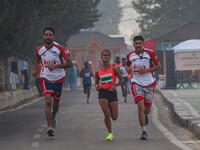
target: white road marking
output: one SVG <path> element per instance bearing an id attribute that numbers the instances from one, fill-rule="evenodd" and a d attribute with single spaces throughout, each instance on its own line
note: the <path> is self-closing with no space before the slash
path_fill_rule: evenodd
<path id="1" fill-rule="evenodd" d="M 39 142 L 32 142 L 32 147 L 39 147 Z"/>
<path id="2" fill-rule="evenodd" d="M 70 108 L 67 110 L 60 113 L 61 115 L 69 112 L 73 110 L 77 107 L 81 105 L 82 104 L 77 104 L 79 105 L 75 105 L 75 106 Z M 43 129 L 47 127 L 47 125 L 48 124 L 44 123 L 40 126 L 42 127 L 36 130 L 39 132 L 41 132 L 45 130 Z M 38 148 L 39 146 L 39 142 L 32 142 L 32 147 Z M 34 141 L 36 139 L 40 139 L 41 134 L 40 136 L 40 134 L 35 134 L 33 137 Z"/>
<path id="3" fill-rule="evenodd" d="M 40 134 L 36 134 L 32 137 L 35 139 L 39 139 L 40 138 Z"/>
<path id="4" fill-rule="evenodd" d="M 41 132 L 45 129 L 40 128 L 36 130 L 39 132 Z"/>
<path id="5" fill-rule="evenodd" d="M 165 136 L 168 140 L 178 147 L 183 149 L 184 150 L 194 150 L 184 144 L 180 141 L 166 128 L 160 123 L 158 116 L 158 110 L 156 106 L 154 105 L 156 104 L 153 104 L 152 119 L 152 120 L 154 124 Z"/>
<path id="6" fill-rule="evenodd" d="M 47 124 L 42 124 L 41 127 L 47 127 Z"/>

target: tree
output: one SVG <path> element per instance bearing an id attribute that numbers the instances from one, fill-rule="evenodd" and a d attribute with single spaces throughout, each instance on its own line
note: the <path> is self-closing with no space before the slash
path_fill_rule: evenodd
<path id="1" fill-rule="evenodd" d="M 132 1 L 134 9 L 140 14 L 140 16 L 137 20 L 138 23 L 142 34 L 148 39 L 152 39 L 167 32 L 168 32 L 174 28 L 189 21 L 194 21 L 199 20 L 200 11 L 198 6 L 200 5 L 200 1 L 196 0 L 189 0 L 191 1 L 185 0 L 136 0 Z"/>
<path id="2" fill-rule="evenodd" d="M 98 22 L 95 23 L 95 28 L 94 26 L 93 30 L 103 32 L 101 33 L 110 34 L 119 34 L 118 24 L 119 24 L 121 17 L 122 13 L 122 9 L 120 9 L 119 2 L 119 0 L 101 0 L 101 1 L 98 6 L 98 10 L 102 13 L 102 15 Z"/>
<path id="3" fill-rule="evenodd" d="M 20 57 L 22 54 L 33 59 L 34 49 L 37 45 L 42 44 L 42 33 L 43 29 L 47 26 L 51 26 L 55 28 L 56 32 L 56 41 L 64 46 L 68 38 L 73 34 L 79 32 L 80 29 L 85 28 L 89 28 L 94 26 L 94 22 L 98 21 L 100 14 L 98 10 L 97 11 L 97 6 L 100 0 L 84 0 L 84 4 L 81 0 L 29 0 L 2 0 L 0 8 L 1 15 L 0 20 L 0 38 L 3 40 L 0 40 L 1 50 L 0 48 L 1 57 L 6 57 L 10 55 L 14 55 Z"/>

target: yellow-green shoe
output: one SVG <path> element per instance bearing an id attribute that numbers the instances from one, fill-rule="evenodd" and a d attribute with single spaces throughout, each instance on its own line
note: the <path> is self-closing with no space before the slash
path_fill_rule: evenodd
<path id="1" fill-rule="evenodd" d="M 109 141 L 113 140 L 113 133 L 109 133 L 107 137 L 106 138 L 107 141 Z"/>

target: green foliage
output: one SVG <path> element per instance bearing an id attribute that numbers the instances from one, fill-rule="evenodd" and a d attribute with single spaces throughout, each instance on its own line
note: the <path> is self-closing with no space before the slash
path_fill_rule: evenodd
<path id="1" fill-rule="evenodd" d="M 151 39 L 152 39 L 169 31 L 178 26 L 187 22 L 192 21 L 200 20 L 199 15 L 200 15 L 200 11 L 199 7 L 200 5 L 200 1 L 198 0 L 147 0 L 133 0 L 133 6 L 140 15 L 140 16 L 137 20 L 138 23 L 141 30 L 141 34 L 143 34 L 146 38 Z"/>
<path id="2" fill-rule="evenodd" d="M 1 15 L 0 20 L 0 38 L 3 40 L 0 40 L 1 50 L 0 48 L 1 57 L 5 57 L 10 55 L 14 55 L 18 57 L 22 56 L 22 54 L 32 59 L 35 52 L 35 47 L 43 43 L 43 39 L 42 32 L 45 27 L 48 26 L 54 27 L 56 31 L 56 41 L 64 46 L 68 38 L 73 34 L 79 32 L 80 29 L 85 28 L 89 28 L 94 26 L 94 22 L 98 21 L 100 14 L 98 10 L 97 11 L 97 6 L 100 0 L 84 0 L 84 2 L 80 0 L 25 0 L 1 0 L 0 11 Z"/>

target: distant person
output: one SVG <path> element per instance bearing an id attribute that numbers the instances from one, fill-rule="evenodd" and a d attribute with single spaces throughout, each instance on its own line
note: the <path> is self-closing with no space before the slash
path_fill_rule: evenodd
<path id="1" fill-rule="evenodd" d="M 92 63 L 93 65 L 92 61 L 88 61 L 89 66 L 93 73 Z M 92 78 L 92 85 L 94 85 L 94 78 Z"/>
<path id="2" fill-rule="evenodd" d="M 122 65 L 122 63 L 119 56 L 116 56 L 114 62 L 113 61 L 113 66 L 115 66 L 118 70 Z M 117 87 L 117 91 L 120 91 L 119 87 L 118 89 Z"/>
<path id="3" fill-rule="evenodd" d="M 91 86 L 92 82 L 92 77 L 94 77 L 94 76 L 90 67 L 88 61 L 85 61 L 84 66 L 86 67 L 82 68 L 82 69 L 80 73 L 80 77 L 83 79 L 82 81 L 83 87 L 83 91 L 85 95 L 86 93 L 87 97 L 87 103 L 89 103 L 90 93 Z"/>
<path id="4" fill-rule="evenodd" d="M 20 59 L 20 69 L 24 79 L 23 84 L 23 90 L 29 90 L 29 84 L 28 69 L 28 61 L 26 59 L 22 59 L 21 61 Z"/>
<path id="5" fill-rule="evenodd" d="M 150 112 L 151 107 L 156 84 L 156 80 L 153 74 L 155 70 L 156 71 L 159 70 L 161 66 L 159 60 L 154 51 L 150 50 L 144 48 L 144 38 L 141 36 L 135 36 L 133 39 L 133 45 L 135 49 L 127 54 L 126 64 L 128 73 L 132 73 L 132 76 L 131 81 L 132 83 L 131 87 L 134 98 L 134 100 L 138 107 L 138 117 L 142 131 L 141 140 L 145 140 L 148 138 L 147 129 L 148 119 L 148 115 Z"/>
<path id="6" fill-rule="evenodd" d="M 110 63 L 111 56 L 111 52 L 108 50 L 103 50 L 101 54 L 102 65 L 96 73 L 95 76 L 95 87 L 98 92 L 99 103 L 104 114 L 104 122 L 106 126 L 109 133 L 107 137 L 106 136 L 106 140 L 113 140 L 113 136 L 111 119 L 112 117 L 112 120 L 117 120 L 118 116 L 118 100 L 117 96 L 116 87 L 122 84 L 123 83 L 123 79 L 118 69 Z M 116 78 L 120 79 L 119 80 L 116 84 Z"/>
<path id="7" fill-rule="evenodd" d="M 77 63 L 75 61 L 74 65 L 76 73 L 76 82 L 75 80 L 76 84 L 76 88 L 79 88 L 80 86 L 80 76 L 79 78 L 80 73 Z"/>
<path id="8" fill-rule="evenodd" d="M 124 98 L 124 103 L 128 102 L 127 101 L 128 86 L 128 73 L 126 69 L 126 58 L 122 58 L 122 64 L 119 68 L 119 70 L 123 78 L 123 84 L 121 86 L 122 91 L 122 95 Z"/>
<path id="9" fill-rule="evenodd" d="M 10 80 L 11 88 L 13 91 L 16 90 L 17 86 L 18 83 L 19 85 L 18 71 L 18 67 L 17 58 L 13 57 L 11 57 L 11 65 Z"/>
<path id="10" fill-rule="evenodd" d="M 120 66 L 122 66 L 122 63 L 119 56 L 116 56 L 114 61 L 113 64 L 115 67 L 119 69 Z"/>
<path id="11" fill-rule="evenodd" d="M 77 76 L 79 76 L 79 74 L 77 74 L 77 70 L 76 63 L 75 61 L 71 61 L 73 62 L 73 67 L 72 78 L 72 82 L 71 80 L 72 84 L 72 89 L 75 90 L 77 89 Z"/>
<path id="12" fill-rule="evenodd" d="M 43 95 L 44 95 L 46 104 L 45 105 L 45 112 L 48 128 L 47 133 L 50 137 L 54 136 L 54 129 L 56 125 L 56 115 L 59 109 L 59 104 L 62 91 L 62 86 L 65 79 L 65 72 L 64 68 L 68 68 L 73 66 L 69 51 L 64 47 L 60 45 L 53 43 L 55 31 L 52 27 L 48 27 L 43 30 L 44 43 L 45 44 L 36 48 L 36 60 L 33 75 L 35 78 L 40 73 Z M 44 69 L 40 72 L 40 70 L 38 69 L 41 62 L 42 62 Z M 53 106 L 53 110 L 51 109 Z M 53 103 L 52 101 L 53 98 Z"/>
<path id="13" fill-rule="evenodd" d="M 39 73 L 37 77 L 35 77 L 35 81 L 36 87 L 38 91 L 39 96 L 43 96 L 41 85 L 40 74 L 40 73 Z M 40 72 L 44 69 L 43 68 L 43 65 L 41 64 L 40 63 L 39 68 Z"/>
<path id="14" fill-rule="evenodd" d="M 76 78 L 75 80 L 76 76 L 76 70 L 75 69 L 77 68 L 74 67 L 74 63 L 73 66 L 69 68 L 67 68 L 67 71 L 69 79 L 68 81 L 69 83 L 70 90 L 75 90 L 76 88 Z"/>
<path id="15" fill-rule="evenodd" d="M 71 78 L 70 71 L 71 66 L 70 68 L 66 68 L 65 70 L 66 76 L 66 80 L 64 82 L 63 87 L 66 88 L 67 92 L 68 91 L 72 90 L 70 88 L 70 82 Z"/>

